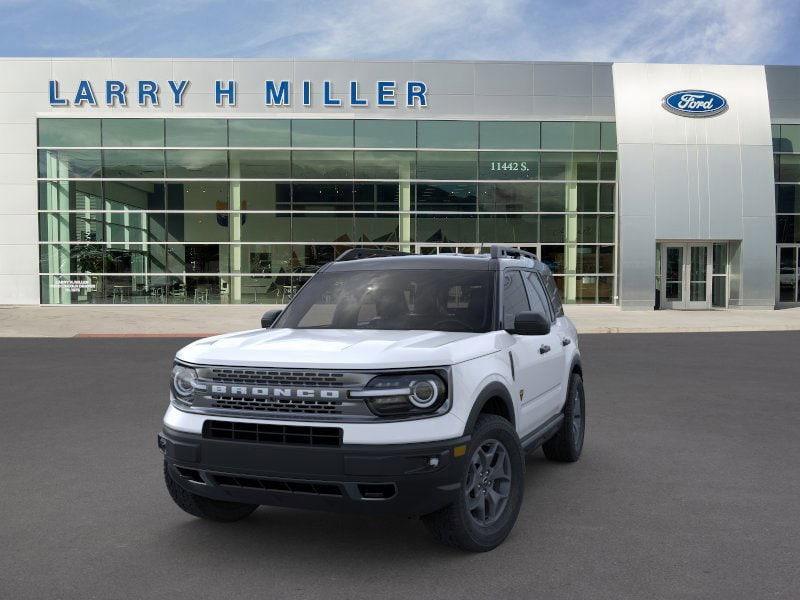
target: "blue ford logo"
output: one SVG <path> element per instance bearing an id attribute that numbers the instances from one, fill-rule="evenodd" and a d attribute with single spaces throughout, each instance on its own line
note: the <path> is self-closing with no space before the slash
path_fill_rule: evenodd
<path id="1" fill-rule="evenodd" d="M 728 106 L 727 100 L 723 97 L 715 93 L 701 90 L 682 90 L 666 95 L 663 99 L 663 107 L 667 110 L 675 114 L 691 117 L 707 117 L 719 114 L 727 110 Z"/>

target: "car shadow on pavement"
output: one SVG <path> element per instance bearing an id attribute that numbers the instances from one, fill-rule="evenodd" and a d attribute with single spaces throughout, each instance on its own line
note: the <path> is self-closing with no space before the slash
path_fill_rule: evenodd
<path id="1" fill-rule="evenodd" d="M 235 523 L 217 523 L 194 518 L 183 514 L 176 509 L 170 513 L 169 523 L 160 534 L 163 542 L 181 553 L 189 552 L 196 558 L 224 555 L 231 559 L 240 558 L 248 560 L 258 556 L 260 561 L 269 557 L 302 554 L 304 561 L 319 561 L 320 565 L 337 560 L 343 556 L 361 561 L 385 563 L 387 553 L 394 556 L 410 553 L 416 556 L 441 557 L 466 557 L 473 556 L 436 543 L 428 534 L 421 520 L 413 517 L 381 516 L 369 516 L 262 506 L 246 519 Z M 525 496 L 520 511 L 520 518 L 535 518 L 536 511 L 529 499 L 535 496 L 535 487 L 547 485 L 549 467 L 559 467 L 547 461 L 539 453 L 526 456 Z M 513 530 L 506 543 L 513 542 L 517 530 Z"/>

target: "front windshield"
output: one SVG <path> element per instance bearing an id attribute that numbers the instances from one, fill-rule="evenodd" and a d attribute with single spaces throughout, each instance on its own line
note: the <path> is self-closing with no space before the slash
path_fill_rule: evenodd
<path id="1" fill-rule="evenodd" d="M 349 271 L 322 273 L 316 275 L 301 289 L 275 325 L 279 328 L 425 330 L 471 332 L 483 332 L 491 330 L 493 319 L 494 277 L 492 271 L 460 270 L 392 270 Z"/>

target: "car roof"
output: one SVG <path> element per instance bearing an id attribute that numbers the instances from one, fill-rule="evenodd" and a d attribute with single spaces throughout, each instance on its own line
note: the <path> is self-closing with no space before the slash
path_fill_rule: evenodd
<path id="1" fill-rule="evenodd" d="M 415 255 L 385 256 L 338 261 L 329 264 L 321 270 L 334 272 L 349 271 L 402 269 L 413 270 L 461 270 L 494 271 L 512 267 L 539 270 L 547 270 L 546 266 L 540 261 L 525 257 L 519 258 L 493 258 L 488 254 L 458 254 L 449 253 L 434 255 Z"/>

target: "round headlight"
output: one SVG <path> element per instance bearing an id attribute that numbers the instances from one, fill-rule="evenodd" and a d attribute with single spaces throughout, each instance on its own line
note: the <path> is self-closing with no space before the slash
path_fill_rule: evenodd
<path id="1" fill-rule="evenodd" d="M 426 408 L 432 405 L 438 400 L 439 394 L 439 389 L 435 381 L 431 380 L 423 380 L 421 381 L 415 381 L 411 382 L 409 399 L 413 405 L 419 408 Z"/>
<path id="2" fill-rule="evenodd" d="M 172 374 L 173 387 L 176 395 L 183 397 L 189 397 L 193 394 L 197 377 L 196 371 L 194 369 L 180 365 L 175 365 Z"/>

